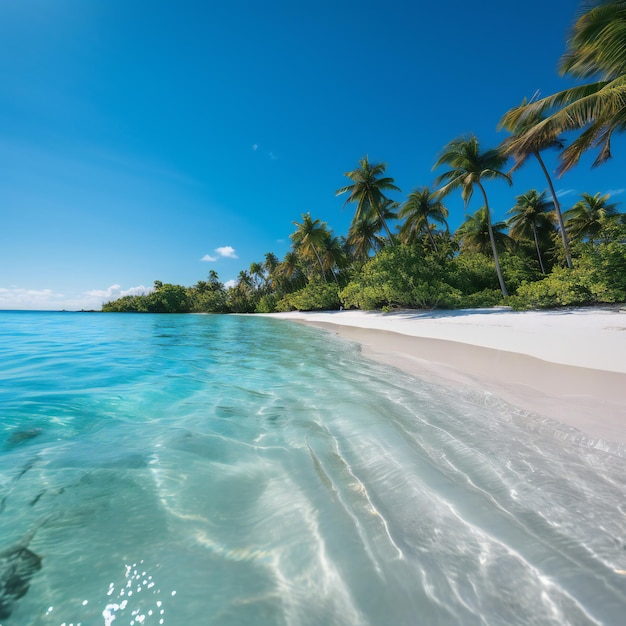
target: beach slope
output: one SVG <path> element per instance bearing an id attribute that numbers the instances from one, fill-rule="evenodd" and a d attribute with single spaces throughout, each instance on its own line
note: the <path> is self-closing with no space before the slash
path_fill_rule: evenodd
<path id="1" fill-rule="evenodd" d="M 535 312 L 516 312 L 503 308 L 451 311 L 401 311 L 388 313 L 359 311 L 297 312 L 270 314 L 274 318 L 301 322 L 324 328 L 361 345 L 364 355 L 401 369 L 412 375 L 441 384 L 463 384 L 483 390 L 524 409 L 559 421 L 580 431 L 588 437 L 626 444 L 626 308 L 614 307 Z"/>

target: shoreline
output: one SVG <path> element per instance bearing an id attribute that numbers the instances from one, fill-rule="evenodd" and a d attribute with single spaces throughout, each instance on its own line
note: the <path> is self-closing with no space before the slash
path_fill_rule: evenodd
<path id="1" fill-rule="evenodd" d="M 459 384 L 492 394 L 515 406 L 574 428 L 587 437 L 626 445 L 626 311 L 619 309 L 588 310 L 582 309 L 567 311 L 568 318 L 559 317 L 563 312 L 516 312 L 500 309 L 445 312 L 404 311 L 390 314 L 354 311 L 305 313 L 299 312 L 269 314 L 270 317 L 303 323 L 331 332 L 346 340 L 360 344 L 364 356 L 397 368 L 412 376 L 446 386 Z"/>

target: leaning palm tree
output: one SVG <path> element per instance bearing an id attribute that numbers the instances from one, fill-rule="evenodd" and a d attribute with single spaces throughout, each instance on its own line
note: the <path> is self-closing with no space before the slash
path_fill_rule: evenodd
<path id="1" fill-rule="evenodd" d="M 525 139 L 526 134 L 543 121 L 544 117 L 538 112 L 530 112 L 522 118 L 518 118 L 514 109 L 505 114 L 499 124 L 499 129 L 504 128 L 513 134 L 502 142 L 500 149 L 503 153 L 512 156 L 515 162 L 509 173 L 518 169 L 525 164 L 530 156 L 534 156 L 545 176 L 549 187 L 558 221 L 567 265 L 569 269 L 573 267 L 569 243 L 563 219 L 562 210 L 549 173 L 541 156 L 541 151 L 552 148 L 562 150 L 565 145 L 557 133 L 551 136 L 546 133 L 539 135 L 531 142 Z M 523 100 L 521 107 L 525 106 L 527 101 Z"/>
<path id="2" fill-rule="evenodd" d="M 428 187 L 415 189 L 409 196 L 407 200 L 402 206 L 398 214 L 399 217 L 405 220 L 400 231 L 400 238 L 403 243 L 412 243 L 421 234 L 426 234 L 434 251 L 437 252 L 437 246 L 431 228 L 431 220 L 447 226 L 448 209 L 445 207 L 438 194 L 431 192 Z"/>
<path id="3" fill-rule="evenodd" d="M 614 132 L 626 130 L 626 27 L 626 0 L 606 0 L 598 3 L 580 16 L 574 25 L 567 44 L 568 48 L 560 63 L 560 73 L 570 75 L 578 79 L 599 78 L 595 82 L 573 87 L 510 111 L 507 115 L 509 123 L 517 125 L 529 116 L 548 111 L 548 116 L 528 130 L 517 142 L 520 149 L 525 150 L 546 138 L 551 138 L 564 131 L 582 130 L 581 134 L 561 153 L 561 164 L 558 170 L 559 175 L 576 165 L 584 152 L 594 146 L 600 149 L 593 166 L 600 165 L 611 157 L 611 139 Z"/>
<path id="4" fill-rule="evenodd" d="M 389 177 L 382 177 L 386 169 L 386 163 L 370 164 L 367 155 L 359 162 L 359 167 L 345 174 L 353 183 L 337 190 L 336 195 L 350 193 L 344 204 L 351 203 L 356 203 L 356 208 L 354 220 L 361 220 L 367 218 L 377 217 L 380 221 L 381 226 L 385 229 L 391 245 L 393 246 L 394 242 L 386 221 L 384 213 L 384 208 L 389 199 L 385 196 L 384 191 L 400 191 L 394 183 L 394 179 Z"/>
<path id="5" fill-rule="evenodd" d="M 534 241 L 539 264 L 542 274 L 546 274 L 541 251 L 539 237 L 539 231 L 542 226 L 548 225 L 552 222 L 550 212 L 553 206 L 545 197 L 545 192 L 539 193 L 536 189 L 532 189 L 527 192 L 516 197 L 516 204 L 507 212 L 512 215 L 507 221 L 510 231 L 510 236 L 515 239 L 531 239 Z"/>
<path id="6" fill-rule="evenodd" d="M 512 185 L 511 177 L 502 170 L 508 158 L 497 150 L 493 149 L 481 152 L 478 141 L 473 135 L 468 138 L 458 138 L 449 143 L 445 148 L 435 164 L 434 169 L 444 164 L 451 168 L 436 179 L 436 184 L 446 183 L 438 190 L 442 197 L 454 189 L 461 189 L 463 200 L 467 206 L 473 194 L 474 187 L 478 187 L 483 197 L 487 221 L 489 237 L 499 282 L 501 290 L 504 296 L 508 296 L 499 260 L 498 252 L 491 222 L 491 215 L 486 192 L 483 185 L 483 180 L 496 179 L 502 179 Z"/>
<path id="7" fill-rule="evenodd" d="M 460 225 L 454 234 L 455 238 L 460 242 L 461 248 L 469 252 L 478 252 L 487 256 L 492 252 L 492 237 L 495 242 L 496 248 L 500 251 L 504 250 L 511 244 L 511 239 L 503 232 L 506 227 L 506 222 L 500 222 L 492 223 L 488 213 L 487 208 L 483 206 L 471 215 L 467 215 L 464 222 Z"/>
<path id="8" fill-rule="evenodd" d="M 617 220 L 619 216 L 617 209 L 617 203 L 609 203 L 610 194 L 601 195 L 599 192 L 593 196 L 587 193 L 582 193 L 580 201 L 575 204 L 572 208 L 565 212 L 566 226 L 572 237 L 576 239 L 580 239 L 587 238 L 593 242 L 596 237 L 601 231 L 608 221 L 613 218 Z"/>

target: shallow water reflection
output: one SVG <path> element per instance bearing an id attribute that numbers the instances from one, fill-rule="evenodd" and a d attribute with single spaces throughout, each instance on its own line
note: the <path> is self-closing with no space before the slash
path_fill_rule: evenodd
<path id="1" fill-rule="evenodd" d="M 350 624 L 619 624 L 626 608 L 626 457 L 623 449 L 588 441 L 572 431 L 521 412 L 487 395 L 425 384 L 360 358 L 357 348 L 323 332 L 272 320 L 246 317 L 13 314 L 0 314 L 1 380 L 0 531 L 4 547 L 15 546 L 31 533 L 27 548 L 43 558 L 24 596 L 11 600 L 6 624 L 283 624 L 287 625 Z M 3 584 L 11 570 L 0 571 L 0 597 Z"/>

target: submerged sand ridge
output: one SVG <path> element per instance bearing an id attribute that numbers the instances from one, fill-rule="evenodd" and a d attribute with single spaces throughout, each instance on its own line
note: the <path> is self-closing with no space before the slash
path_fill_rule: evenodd
<path id="1" fill-rule="evenodd" d="M 361 344 L 364 355 L 399 368 L 412 375 L 436 382 L 465 384 L 484 390 L 526 410 L 557 420 L 580 431 L 589 437 L 604 439 L 611 442 L 626 443 L 626 308 L 608 308 L 604 309 L 572 309 L 542 312 L 513 312 L 506 308 L 453 311 L 402 311 L 390 313 L 347 311 L 307 313 L 299 312 L 272 314 L 273 317 L 307 323 L 336 332 L 341 337 Z"/>

